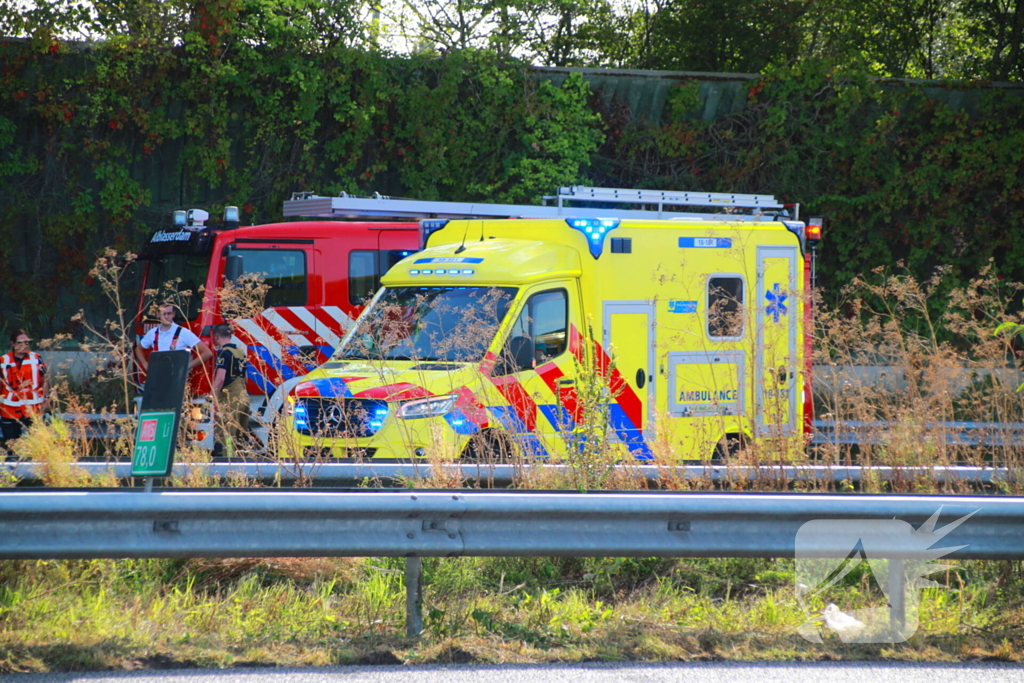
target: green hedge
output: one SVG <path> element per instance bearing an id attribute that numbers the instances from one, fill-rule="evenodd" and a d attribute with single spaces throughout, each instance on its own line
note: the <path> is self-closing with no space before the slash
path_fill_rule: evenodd
<path id="1" fill-rule="evenodd" d="M 748 81 L 745 102 L 708 121 L 706 114 L 714 76 L 676 76 L 662 111 L 635 115 L 628 102 L 593 91 L 593 74 L 555 77 L 483 51 L 452 52 L 442 57 L 399 58 L 336 46 L 307 55 L 289 46 L 287 30 L 258 44 L 234 40 L 231 50 L 219 49 L 217 31 L 194 31 L 180 46 L 160 49 L 117 41 L 86 48 L 54 42 L 8 41 L 0 44 L 0 204 L 5 208 L 0 227 L 0 268 L 13 276 L 0 280 L 0 306 L 7 326 L 28 324 L 38 335 L 68 328 L 67 318 L 90 297 L 86 271 L 101 246 L 134 247 L 175 208 L 203 206 L 217 216 L 224 203 L 243 206 L 243 222 L 279 219 L 281 202 L 294 191 L 381 193 L 428 199 L 528 202 L 567 184 L 773 194 L 827 220 L 819 267 L 820 282 L 834 302 L 840 286 L 856 274 L 902 260 L 921 278 L 943 263 L 955 266 L 949 285 L 962 284 L 992 258 L 1002 276 L 1024 281 L 1024 231 L 1017 229 L 1022 213 L 1024 138 L 1022 88 L 980 84 L 880 82 L 857 72 L 835 72 L 826 62 L 803 63 Z M 647 76 L 663 85 L 664 74 Z"/>

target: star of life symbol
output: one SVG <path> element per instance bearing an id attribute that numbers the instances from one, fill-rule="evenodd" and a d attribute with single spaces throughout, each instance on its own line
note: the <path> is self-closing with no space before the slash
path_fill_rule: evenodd
<path id="1" fill-rule="evenodd" d="M 774 322 L 778 323 L 781 315 L 787 314 L 788 310 L 785 302 L 789 297 L 780 290 L 780 283 L 774 283 L 773 289 L 766 292 L 766 298 L 769 303 L 766 308 L 766 312 L 772 317 Z"/>
<path id="2" fill-rule="evenodd" d="M 976 513 L 977 509 L 935 530 L 941 507 L 917 529 L 901 520 L 818 519 L 803 524 L 796 535 L 796 596 L 807 618 L 797 631 L 809 642 L 822 643 L 823 629 L 834 631 L 844 643 L 899 643 L 909 639 L 918 629 L 918 612 L 921 588 L 940 585 L 923 577 L 951 566 L 932 562 L 967 545 L 931 548 Z M 828 589 L 838 584 L 863 562 L 888 601 L 889 607 L 842 610 L 830 602 L 819 614 L 820 604 Z"/>

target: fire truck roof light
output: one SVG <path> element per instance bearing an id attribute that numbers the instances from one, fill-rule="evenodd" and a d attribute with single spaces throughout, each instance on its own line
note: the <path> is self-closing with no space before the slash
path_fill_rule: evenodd
<path id="1" fill-rule="evenodd" d="M 225 206 L 223 218 L 224 223 L 233 223 L 237 224 L 239 221 L 239 210 L 237 206 Z"/>
<path id="2" fill-rule="evenodd" d="M 808 219 L 808 224 L 806 230 L 806 236 L 809 241 L 820 241 L 822 237 L 823 217 L 812 217 Z"/>
<path id="3" fill-rule="evenodd" d="M 183 210 L 177 210 L 173 212 L 173 225 L 176 227 L 184 227 L 186 224 L 186 212 Z"/>

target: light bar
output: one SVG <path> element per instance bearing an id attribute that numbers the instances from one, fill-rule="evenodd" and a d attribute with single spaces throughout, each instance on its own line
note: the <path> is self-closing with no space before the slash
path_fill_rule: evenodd
<path id="1" fill-rule="evenodd" d="M 574 219 L 566 219 L 567 224 L 572 228 L 578 230 L 586 236 L 590 252 L 596 260 L 601 255 L 607 233 L 619 226 L 620 220 L 616 218 L 576 218 Z"/>
<path id="2" fill-rule="evenodd" d="M 462 269 L 452 268 L 450 269 L 409 269 L 408 274 L 412 276 L 423 275 L 439 275 L 466 276 L 475 274 L 475 270 L 471 269 Z"/>

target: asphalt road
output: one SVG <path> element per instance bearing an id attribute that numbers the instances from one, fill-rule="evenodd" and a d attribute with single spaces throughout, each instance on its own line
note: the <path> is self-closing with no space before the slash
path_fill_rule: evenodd
<path id="1" fill-rule="evenodd" d="M 294 669 L 181 670 L 50 674 L 15 674 L 0 676 L 3 683 L 71 683 L 75 682 L 160 683 L 561 683 L 565 681 L 576 683 L 787 683 L 807 681 L 817 683 L 956 683 L 982 681 L 989 683 L 1021 683 L 1024 679 L 1024 665 L 985 662 L 964 664 L 851 662 L 801 663 L 736 663 L 703 662 L 659 664 L 613 663 L 538 665 L 368 666 Z"/>

